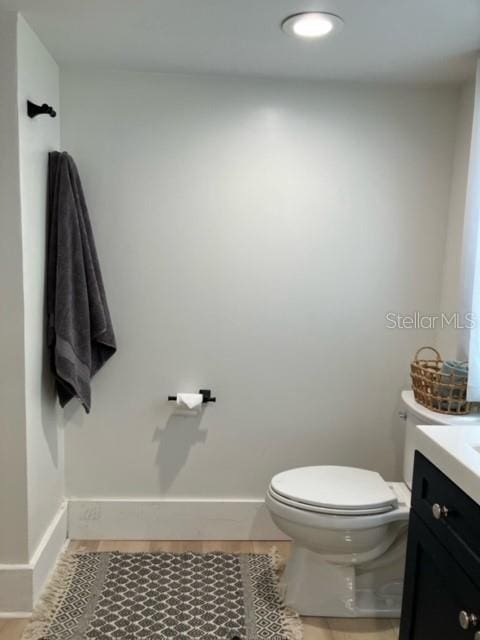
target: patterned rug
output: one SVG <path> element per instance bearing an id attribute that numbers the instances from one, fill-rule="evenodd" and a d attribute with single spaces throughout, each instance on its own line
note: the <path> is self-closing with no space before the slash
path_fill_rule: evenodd
<path id="1" fill-rule="evenodd" d="M 24 633 L 23 640 L 233 640 L 300 640 L 302 636 L 301 624 L 297 615 L 285 608 L 279 595 L 277 578 L 278 562 L 277 554 L 237 554 L 215 553 L 203 554 L 88 552 L 68 554 L 63 557 Z"/>

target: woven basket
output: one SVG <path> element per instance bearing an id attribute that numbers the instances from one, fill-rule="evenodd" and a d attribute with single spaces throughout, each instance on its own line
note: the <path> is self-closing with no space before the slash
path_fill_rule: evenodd
<path id="1" fill-rule="evenodd" d="M 467 383 L 467 377 L 441 371 L 444 363 L 439 352 L 431 347 L 422 347 L 417 351 L 411 364 L 411 377 L 415 400 L 422 405 L 434 411 L 445 414 L 468 414 L 471 410 L 471 403 L 466 401 Z M 420 358 L 420 353 L 425 350 L 429 350 L 435 354 L 435 359 Z"/>

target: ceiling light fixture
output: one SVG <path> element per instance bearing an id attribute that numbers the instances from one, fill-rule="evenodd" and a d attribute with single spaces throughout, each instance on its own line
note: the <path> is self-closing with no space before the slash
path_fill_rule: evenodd
<path id="1" fill-rule="evenodd" d="M 315 39 L 324 37 L 340 30 L 343 26 L 343 20 L 338 16 L 333 14 L 322 12 L 308 12 L 291 15 L 284 19 L 281 25 L 282 30 L 289 35 L 307 39 Z"/>

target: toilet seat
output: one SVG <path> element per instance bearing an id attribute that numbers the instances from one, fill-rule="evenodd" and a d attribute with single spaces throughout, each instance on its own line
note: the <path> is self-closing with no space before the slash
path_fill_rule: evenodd
<path id="1" fill-rule="evenodd" d="M 303 510 L 326 515 L 353 516 L 351 517 L 359 516 L 372 515 L 385 513 L 394 509 L 394 507 L 384 507 L 369 509 L 356 509 L 358 510 L 347 509 L 320 507 L 297 501 L 292 500 L 278 494 L 270 486 L 269 491 L 271 498 L 288 506 Z"/>
<path id="2" fill-rule="evenodd" d="M 367 516 L 385 513 L 398 509 L 398 500 L 396 494 L 377 472 L 350 467 L 332 466 L 315 466 L 288 470 L 277 475 L 272 479 L 269 490 L 270 497 L 274 500 L 294 508 L 327 515 L 346 516 Z"/>
<path id="3" fill-rule="evenodd" d="M 410 498 L 408 488 L 402 483 L 392 483 L 392 487 L 398 496 L 398 507 L 385 512 L 367 515 L 362 515 L 352 511 L 348 514 L 334 514 L 323 511 L 316 511 L 299 504 L 295 506 L 288 504 L 284 501 L 280 501 L 269 488 L 266 495 L 266 504 L 271 513 L 300 526 L 305 526 L 321 530 L 356 531 L 389 524 L 395 522 L 407 522 L 410 514 Z"/>

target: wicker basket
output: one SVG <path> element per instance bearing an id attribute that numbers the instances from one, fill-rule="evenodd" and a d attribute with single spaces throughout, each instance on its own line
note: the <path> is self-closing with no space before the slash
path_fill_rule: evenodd
<path id="1" fill-rule="evenodd" d="M 431 347 L 422 347 L 417 351 L 411 364 L 411 377 L 415 400 L 424 406 L 439 413 L 460 415 L 470 413 L 472 404 L 466 401 L 467 383 L 467 375 L 458 376 L 454 372 L 448 373 L 442 370 L 444 363 L 440 354 L 437 350 Z M 435 354 L 435 359 L 420 358 L 420 353 L 424 350 L 429 350 Z"/>

